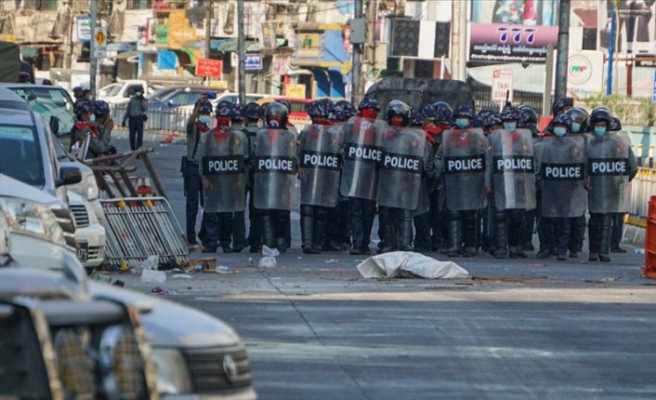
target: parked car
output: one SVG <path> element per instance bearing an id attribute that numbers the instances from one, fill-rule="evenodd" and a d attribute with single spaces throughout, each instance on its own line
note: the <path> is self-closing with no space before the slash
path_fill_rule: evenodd
<path id="1" fill-rule="evenodd" d="M 239 94 L 232 92 L 220 93 L 215 99 L 210 100 L 210 101 L 214 107 L 221 101 L 227 101 L 231 103 L 239 103 Z M 245 95 L 245 99 L 246 103 L 255 102 L 261 99 L 269 96 L 270 95 L 249 93 Z M 194 104 L 179 107 L 186 109 L 193 110 Z"/>
<path id="2" fill-rule="evenodd" d="M 49 128 L 38 114 L 30 111 L 24 111 L 0 109 L 0 172 L 27 184 L 31 185 L 59 199 L 68 209 L 85 215 L 84 224 L 74 227 L 70 230 L 70 221 L 75 222 L 74 214 L 67 213 L 62 216 L 65 225 L 74 236 L 74 243 L 69 243 L 74 249 L 83 249 L 80 255 L 86 254 L 84 249 L 93 246 L 102 255 L 106 238 L 104 228 L 92 214 L 90 205 L 69 192 L 66 186 L 80 183 L 82 179 L 81 169 L 76 165 L 69 163 L 65 166 L 61 165 L 57 159 L 53 137 Z M 102 261 L 85 259 L 83 264 L 90 270 L 99 265 Z"/>
<path id="3" fill-rule="evenodd" d="M 74 103 L 66 89 L 56 86 L 24 84 L 1 84 L 0 88 L 4 88 L 14 93 L 26 101 L 29 107 L 44 117 L 49 124 L 53 121 L 56 121 L 58 129 L 56 134 L 58 138 L 66 148 L 70 148 L 70 133 L 75 122 L 74 109 Z M 23 106 L 7 106 L 6 104 L 4 108 L 8 108 L 25 107 Z"/>
<path id="4" fill-rule="evenodd" d="M 110 104 L 123 104 L 127 103 L 136 90 L 145 90 L 144 96 L 155 91 L 155 90 L 149 86 L 147 81 L 143 80 L 125 80 L 105 86 L 97 91 L 97 99 L 105 101 Z"/>
<path id="5" fill-rule="evenodd" d="M 35 221 L 27 227 L 33 227 L 35 232 L 12 233 L 11 241 L 12 245 L 11 256 L 20 266 L 28 268 L 73 273 L 83 281 L 93 299 L 106 299 L 137 308 L 141 311 L 143 326 L 149 339 L 156 368 L 157 388 L 163 399 L 179 400 L 193 398 L 248 400 L 258 398 L 252 386 L 249 360 L 243 344 L 233 329 L 221 321 L 201 311 L 158 298 L 145 295 L 129 290 L 86 279 L 80 262 L 70 250 L 62 245 L 60 228 L 52 222 L 53 217 L 48 215 L 50 207 L 46 207 L 33 214 L 46 222 Z M 4 176 L 4 181 L 0 181 L 0 207 L 16 208 L 6 204 L 18 201 L 24 204 L 47 199 L 48 195 L 20 182 Z M 49 231 L 43 226 L 54 226 Z M 47 254 L 60 254 L 57 258 Z M 48 250 L 34 250 L 43 247 Z M 24 239 L 17 240 L 18 235 Z M 51 201 L 59 201 L 51 197 Z"/>
<path id="6" fill-rule="evenodd" d="M 153 110 L 163 108 L 175 108 L 187 105 L 192 105 L 205 93 L 213 93 L 216 91 L 209 87 L 200 86 L 198 87 L 180 87 L 164 96 L 158 101 L 149 101 L 149 109 Z"/>
<path id="7" fill-rule="evenodd" d="M 54 399 L 59 398 L 158 399 L 155 370 L 150 349 L 136 308 L 116 300 L 92 298 L 88 290 L 86 277 L 80 268 L 71 268 L 67 262 L 62 262 L 63 270 L 56 272 L 27 268 L 36 264 L 21 264 L 12 258 L 16 248 L 28 247 L 27 252 L 51 249 L 46 239 L 60 229 L 48 207 L 18 198 L 3 198 L 0 202 L 0 331 L 0 346 L 3 355 L 0 359 L 0 393 L 3 398 L 33 398 Z M 76 258 L 66 250 L 69 259 L 75 264 Z"/>

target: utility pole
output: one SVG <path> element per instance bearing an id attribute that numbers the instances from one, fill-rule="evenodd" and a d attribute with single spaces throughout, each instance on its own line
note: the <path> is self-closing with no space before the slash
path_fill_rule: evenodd
<path id="1" fill-rule="evenodd" d="M 357 98 L 359 102 L 364 98 L 365 88 L 364 81 L 369 71 L 375 67 L 375 29 L 378 4 L 378 0 L 367 0 L 366 19 L 365 26 L 366 24 L 366 42 L 365 53 L 366 61 L 362 66 L 362 70 L 359 91 Z"/>
<path id="2" fill-rule="evenodd" d="M 548 116 L 551 112 L 551 94 L 553 83 L 554 56 L 554 49 L 552 44 L 547 44 L 546 68 L 546 72 L 545 85 L 543 93 L 543 99 L 542 116 Z"/>
<path id="3" fill-rule="evenodd" d="M 95 99 L 96 95 L 96 81 L 98 65 L 98 58 L 96 58 L 95 50 L 96 44 L 95 32 L 97 20 L 97 0 L 90 0 L 90 28 L 91 32 L 90 49 L 90 75 L 89 88 L 91 92 L 92 98 Z"/>
<path id="4" fill-rule="evenodd" d="M 204 43 L 204 58 L 209 59 L 211 51 L 211 28 L 213 9 L 213 0 L 208 0 L 206 3 L 207 5 L 205 22 Z"/>
<path id="5" fill-rule="evenodd" d="M 555 95 L 555 100 L 563 99 L 567 97 L 567 79 L 569 52 L 569 31 L 571 0 L 560 0 L 559 19 L 558 17 L 559 25 L 557 51 L 558 49 L 556 64 Z"/>
<path id="6" fill-rule="evenodd" d="M 608 67 L 607 71 L 606 92 L 607 97 L 613 93 L 613 75 L 615 52 L 615 46 L 617 18 L 616 5 L 614 2 L 611 8 L 610 21 L 609 43 L 608 50 Z"/>
<path id="7" fill-rule="evenodd" d="M 238 54 L 239 58 L 238 63 L 238 92 L 240 104 L 245 105 L 245 97 L 246 93 L 245 82 L 245 37 L 244 28 L 244 0 L 238 0 L 237 6 L 238 22 Z"/>
<path id="8" fill-rule="evenodd" d="M 363 0 L 355 0 L 354 18 L 351 22 L 351 36 L 350 34 L 351 41 L 353 62 L 351 72 L 352 76 L 351 99 L 351 104 L 358 104 L 362 97 L 360 89 L 361 85 L 362 57 L 362 46 L 359 40 L 354 39 L 354 34 L 357 30 L 362 20 L 363 22 Z"/>
<path id="9" fill-rule="evenodd" d="M 467 29 L 467 2 L 463 1 L 452 1 L 452 13 L 451 48 L 451 67 L 452 79 L 465 81 L 466 77 L 466 61 Z"/>

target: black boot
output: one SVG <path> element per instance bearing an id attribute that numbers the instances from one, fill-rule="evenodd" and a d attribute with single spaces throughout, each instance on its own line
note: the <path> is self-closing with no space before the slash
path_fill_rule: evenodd
<path id="1" fill-rule="evenodd" d="M 312 241 L 312 249 L 315 254 L 318 254 L 322 252 L 323 245 L 326 241 L 327 235 L 327 229 L 328 209 L 323 207 L 315 207 L 315 214 L 314 229 Z"/>
<path id="2" fill-rule="evenodd" d="M 461 243 L 461 225 L 458 211 L 447 211 L 448 215 L 446 222 L 446 228 L 447 232 L 446 239 L 447 246 L 445 250 L 447 257 L 457 257 L 460 255 Z"/>
<path id="3" fill-rule="evenodd" d="M 380 249 L 380 253 L 391 252 L 395 250 L 396 240 L 396 233 L 392 209 L 388 207 L 379 207 L 379 223 L 380 233 L 383 245 L 384 246 Z"/>
<path id="4" fill-rule="evenodd" d="M 535 225 L 535 210 L 528 210 L 525 214 L 524 219 L 524 223 L 522 231 L 521 246 L 524 251 L 534 251 L 535 249 L 532 243 L 533 232 Z"/>
<path id="5" fill-rule="evenodd" d="M 262 228 L 263 242 L 266 246 L 272 249 L 276 249 L 276 241 L 275 228 L 274 224 L 273 217 L 269 212 L 265 212 L 261 217 Z"/>
<path id="6" fill-rule="evenodd" d="M 514 210 L 510 212 L 509 219 L 508 242 L 510 254 L 510 258 L 516 259 L 517 258 L 525 258 L 527 257 L 523 250 L 521 243 L 523 235 L 525 211 L 521 210 Z"/>
<path id="7" fill-rule="evenodd" d="M 507 257 L 508 240 L 507 217 L 506 212 L 502 210 L 499 210 L 494 213 L 494 228 L 495 242 L 493 254 L 495 258 L 500 259 Z"/>
<path id="8" fill-rule="evenodd" d="M 276 210 L 274 216 L 274 220 L 275 232 L 277 243 L 277 247 L 280 253 L 286 252 L 290 245 L 289 232 L 290 234 L 290 217 L 289 219 L 290 212 L 285 210 Z"/>
<path id="9" fill-rule="evenodd" d="M 609 255 L 610 251 L 612 231 L 612 225 L 613 221 L 612 219 L 612 215 L 603 215 L 601 222 L 601 227 L 599 238 L 600 236 L 599 259 L 602 262 L 610 262 L 611 260 Z"/>
<path id="10" fill-rule="evenodd" d="M 588 229 L 589 237 L 589 262 L 595 262 L 599 261 L 600 242 L 601 224 L 601 215 L 594 213 L 590 217 Z"/>
<path id="11" fill-rule="evenodd" d="M 314 254 L 313 248 L 314 230 L 314 222 L 313 211 L 312 206 L 302 205 L 301 208 L 301 225 L 302 247 L 303 253 L 308 254 Z"/>
<path id="12" fill-rule="evenodd" d="M 398 249 L 401 251 L 412 251 L 412 246 L 413 228 L 412 211 L 410 210 L 399 210 L 400 216 L 398 237 L 399 241 Z"/>
<path id="13" fill-rule="evenodd" d="M 468 211 L 464 213 L 462 232 L 462 238 L 463 242 L 462 255 L 466 257 L 474 257 L 477 250 L 479 233 L 480 225 L 478 219 L 477 211 Z"/>

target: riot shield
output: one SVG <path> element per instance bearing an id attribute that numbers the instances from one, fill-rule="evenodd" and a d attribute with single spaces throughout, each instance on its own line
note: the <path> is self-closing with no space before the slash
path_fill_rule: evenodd
<path id="1" fill-rule="evenodd" d="M 586 166 L 585 143 L 585 137 L 580 136 L 552 137 L 544 140 L 540 166 L 540 173 L 542 180 L 542 215 L 548 217 L 569 218 L 582 216 L 587 209 L 588 197 L 584 185 L 584 179 Z"/>
<path id="2" fill-rule="evenodd" d="M 249 155 L 248 140 L 242 132 L 236 131 L 230 131 L 223 137 L 216 137 L 212 130 L 204 135 L 200 144 L 201 165 L 203 178 L 207 184 L 203 191 L 204 201 L 204 211 L 209 212 L 236 212 L 245 210 L 245 189 L 246 185 L 245 162 Z"/>
<path id="3" fill-rule="evenodd" d="M 296 146 L 296 135 L 288 130 L 272 129 L 260 129 L 256 136 L 254 164 L 254 206 L 259 209 L 291 210 L 294 202 L 295 176 L 297 167 Z"/>
<path id="4" fill-rule="evenodd" d="M 491 148 L 493 176 L 492 182 L 496 210 L 516 209 L 532 210 L 536 207 L 535 188 L 535 162 L 532 136 L 530 130 L 520 129 L 510 132 L 502 129 L 493 132 L 487 137 Z"/>
<path id="5" fill-rule="evenodd" d="M 488 143 L 482 129 L 478 128 L 452 129 L 443 133 L 442 153 L 446 200 L 448 209 L 453 211 L 476 210 L 485 208 L 487 204 L 485 192 L 485 179 L 486 157 Z"/>
<path id="6" fill-rule="evenodd" d="M 426 214 L 430 209 L 430 203 L 429 190 L 430 182 L 426 179 L 422 178 L 420 181 L 420 190 L 419 188 L 417 207 L 413 211 L 413 216 L 418 216 Z"/>
<path id="7" fill-rule="evenodd" d="M 630 188 L 629 183 L 629 157 L 630 139 L 624 135 L 619 135 L 613 132 L 600 137 L 589 135 L 587 143 L 588 171 L 590 187 L 588 194 L 589 209 L 591 213 L 615 213 L 628 211 L 629 207 Z"/>
<path id="8" fill-rule="evenodd" d="M 343 138 L 341 126 L 325 126 L 313 124 L 303 129 L 300 135 L 300 157 L 299 162 L 302 173 L 299 172 L 301 191 L 301 204 L 328 207 L 332 208 L 337 205 L 339 191 Z"/>
<path id="9" fill-rule="evenodd" d="M 342 175 L 340 183 L 340 192 L 342 196 L 376 200 L 376 193 L 379 163 L 381 159 L 381 134 L 386 125 L 383 121 L 357 117 L 353 117 L 346 125 L 344 129 L 344 149 Z"/>
<path id="10" fill-rule="evenodd" d="M 382 146 L 382 151 L 376 200 L 379 206 L 415 210 L 418 204 L 421 176 L 423 169 L 423 161 L 425 142 L 425 136 L 423 131 L 410 128 L 388 126 L 384 132 Z"/>

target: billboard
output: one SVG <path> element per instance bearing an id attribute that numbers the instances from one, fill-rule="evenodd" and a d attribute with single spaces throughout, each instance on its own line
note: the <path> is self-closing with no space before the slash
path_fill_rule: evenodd
<path id="1" fill-rule="evenodd" d="M 517 25 L 538 26 L 550 26 L 557 25 L 557 8 L 559 0 L 472 0 L 471 5 L 471 23 L 478 23 L 509 24 Z"/>
<path id="2" fill-rule="evenodd" d="M 490 23 L 477 23 L 471 22 L 469 32 L 469 61 L 493 61 L 545 62 L 547 53 L 547 46 L 550 44 L 556 47 L 558 39 L 558 26 L 530 26 Z"/>

